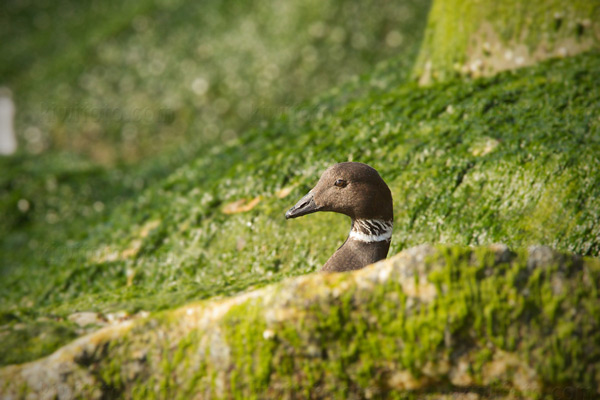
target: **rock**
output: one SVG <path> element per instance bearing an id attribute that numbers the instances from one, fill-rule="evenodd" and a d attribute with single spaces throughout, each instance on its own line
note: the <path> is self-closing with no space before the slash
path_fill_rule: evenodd
<path id="1" fill-rule="evenodd" d="M 107 322 L 100 313 L 94 312 L 78 312 L 72 314 L 68 316 L 68 320 L 72 321 L 80 327 L 84 328 L 90 325 L 96 325 L 103 326 L 107 324 Z"/>
<path id="2" fill-rule="evenodd" d="M 393 391 L 426 399 L 536 398 L 549 393 L 570 393 L 581 398 L 595 398 L 600 392 L 600 320 L 600 301 L 596 286 L 600 279 L 600 261 L 539 248 L 512 252 L 504 246 L 469 248 L 425 245 L 409 249 L 389 259 L 348 274 L 309 274 L 230 298 L 197 303 L 156 315 L 119 322 L 79 339 L 46 358 L 25 364 L 0 369 L 0 389 L 5 398 L 105 398 L 156 395 L 167 398 L 297 398 L 383 398 Z"/>
<path id="3" fill-rule="evenodd" d="M 105 319 L 111 324 L 112 324 L 124 321 L 133 317 L 130 314 L 125 311 L 117 311 L 119 312 L 110 313 L 106 314 Z"/>

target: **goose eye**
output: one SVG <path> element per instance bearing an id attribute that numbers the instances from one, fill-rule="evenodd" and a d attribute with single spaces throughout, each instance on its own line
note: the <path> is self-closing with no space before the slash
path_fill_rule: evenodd
<path id="1" fill-rule="evenodd" d="M 345 180 L 341 179 L 337 179 L 334 184 L 335 186 L 340 187 L 346 187 L 347 183 Z"/>

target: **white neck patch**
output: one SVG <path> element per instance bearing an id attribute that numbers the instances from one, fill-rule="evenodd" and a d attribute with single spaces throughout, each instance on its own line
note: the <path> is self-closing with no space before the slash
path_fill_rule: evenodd
<path id="1" fill-rule="evenodd" d="M 369 243 L 374 242 L 387 241 L 391 240 L 393 228 L 393 221 L 387 221 L 375 219 L 365 220 L 367 219 L 356 219 L 354 222 L 348 238 Z"/>

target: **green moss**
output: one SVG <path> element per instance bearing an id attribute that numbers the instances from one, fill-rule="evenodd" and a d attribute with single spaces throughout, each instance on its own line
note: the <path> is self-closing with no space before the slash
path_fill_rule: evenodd
<path id="1" fill-rule="evenodd" d="M 63 248 L 51 249 L 42 257 L 33 250 L 31 260 L 2 267 L 0 314 L 5 322 L 31 324 L 38 316 L 53 315 L 63 318 L 76 311 L 160 311 L 191 301 L 229 295 L 318 269 L 343 241 L 350 224 L 344 216 L 322 213 L 291 221 L 284 221 L 283 212 L 310 189 L 322 171 L 333 162 L 351 160 L 373 164 L 388 183 L 394 195 L 395 227 L 390 254 L 421 243 L 455 243 L 462 246 L 504 242 L 513 248 L 542 244 L 592 257 L 600 255 L 600 225 L 598 221 L 600 189 L 599 104 L 595 88 L 600 86 L 600 56 L 595 52 L 572 58 L 547 62 L 535 67 L 471 82 L 454 81 L 423 88 L 387 79 L 385 89 L 365 90 L 357 97 L 344 89 L 336 96 L 321 98 L 303 108 L 270 120 L 263 128 L 248 131 L 242 139 L 213 148 L 137 194 L 133 200 L 123 201 L 70 245 L 77 251 L 65 252 Z M 490 315 L 510 316 L 501 303 L 512 301 L 516 293 L 496 294 L 493 286 L 476 287 L 473 281 L 486 271 L 473 270 L 465 301 L 456 301 L 457 311 L 468 313 L 467 302 L 488 293 L 497 297 L 488 307 L 490 316 L 476 315 L 474 323 L 487 329 L 495 342 L 510 347 L 519 345 L 496 334 L 505 328 Z M 233 201 L 262 197 L 251 211 L 230 215 L 222 213 L 223 206 Z M 526 267 L 504 266 L 513 281 L 521 282 Z M 555 300 L 550 300 L 544 312 L 550 317 L 562 313 Z M 402 358 L 407 365 L 417 364 L 415 350 L 405 349 Z M 449 289 L 451 275 L 435 280 L 441 291 Z M 23 354 L 29 339 L 5 351 Z M 292 188 L 289 195 L 281 199 L 277 194 L 281 188 Z M 428 336 L 424 345 L 433 346 L 440 338 Z M 484 251 L 476 256 L 486 263 L 491 256 Z M 530 300 L 518 305 L 527 313 Z M 458 317 L 455 330 L 467 322 Z M 364 79 L 382 79 L 378 72 Z M 36 352 L 29 359 L 48 353 Z"/>
<path id="2" fill-rule="evenodd" d="M 38 358 L 39 354 L 49 354 L 67 342 L 72 340 L 77 337 L 77 330 L 75 325 L 69 322 L 62 322 L 49 319 L 39 319 L 26 324 L 20 323 L 11 323 L 3 325 L 0 334 L 0 338 L 2 342 L 2 346 L 0 346 L 0 358 L 3 364 L 10 364 L 31 361 Z"/>
<path id="3" fill-rule="evenodd" d="M 399 398 L 425 398 L 441 393 L 484 393 L 501 396 L 511 394 L 535 398 L 556 398 L 558 393 L 574 390 L 588 397 L 597 390 L 600 350 L 600 304 L 597 287 L 600 276 L 600 262 L 596 259 L 580 258 L 542 248 L 512 252 L 489 248 L 439 245 L 435 253 L 422 264 L 402 264 L 386 279 L 368 284 L 380 272 L 367 270 L 359 277 L 354 274 L 316 275 L 302 281 L 287 282 L 230 306 L 224 315 L 217 317 L 212 308 L 224 307 L 227 302 L 210 302 L 180 310 L 170 311 L 137 323 L 124 336 L 98 343 L 98 351 L 79 361 L 97 380 L 99 386 L 78 389 L 83 397 L 100 388 L 104 395 L 138 398 L 185 398 L 196 397 L 241 398 L 283 398 L 298 395 L 315 398 L 386 396 L 393 394 Z M 419 287 L 424 290 L 431 283 L 437 288 L 435 296 L 422 296 L 412 289 L 415 274 L 420 274 Z M 472 383 L 455 384 L 456 374 L 464 374 Z M 214 319 L 211 324 L 193 325 L 210 314 Z M 460 370 L 460 362 L 468 362 L 467 370 Z"/>
<path id="4" fill-rule="evenodd" d="M 203 379 L 219 371 L 225 371 L 227 386 L 219 396 L 237 398 L 279 398 L 302 392 L 308 397 L 363 397 L 368 390 L 372 395 L 383 396 L 394 388 L 393 379 L 397 371 L 409 371 L 416 381 L 431 382 L 438 392 L 472 390 L 453 386 L 450 381 L 450 370 L 458 357 L 467 357 L 475 385 L 497 394 L 509 391 L 539 398 L 547 391 L 580 388 L 585 394 L 595 390 L 600 342 L 598 320 L 593 318 L 600 310 L 595 288 L 600 269 L 597 260 L 576 261 L 566 256 L 554 256 L 552 264 L 532 267 L 532 256 L 521 250 L 496 261 L 492 249 L 439 246 L 436 255 L 427 262 L 427 281 L 436 284 L 438 296 L 429 301 L 421 301 L 406 294 L 398 280 L 392 279 L 363 290 L 347 275 L 310 284 L 285 301 L 289 316 L 277 322 L 267 322 L 266 312 L 274 312 L 273 304 L 262 299 L 252 299 L 233 307 L 217 324 L 230 360 L 224 364 L 215 362 L 205 354 L 203 368 L 178 370 L 177 379 L 190 384 L 183 393 L 177 385 L 168 396 L 216 393 Z M 194 344 L 200 342 L 197 336 L 192 342 L 186 338 L 165 355 L 160 364 L 188 365 L 198 351 Z M 515 373 L 527 381 L 523 368 L 531 368 L 537 376 L 529 384 L 540 381 L 540 389 L 524 389 L 516 383 Z M 504 363 L 506 371 L 494 378 L 485 370 L 493 362 Z M 402 399 L 427 393 L 429 386 L 418 386 L 411 391 L 400 391 Z M 550 292 L 558 288 L 558 280 L 565 294 L 550 296 Z M 166 371 L 159 366 L 160 375 L 173 376 L 173 370 Z M 549 295 L 556 310 L 548 312 Z M 312 285 L 323 285 L 319 291 L 311 291 Z M 193 370 L 194 384 L 188 379 Z M 345 289 L 335 294 L 340 285 Z"/>
<path id="5" fill-rule="evenodd" d="M 229 381 L 230 389 L 234 398 L 244 399 L 249 398 L 259 398 L 256 394 L 266 391 L 269 387 L 271 373 L 274 366 L 272 360 L 272 352 L 275 345 L 274 341 L 265 337 L 266 326 L 261 308 L 257 301 L 248 301 L 238 306 L 234 306 L 227 314 L 221 323 L 224 339 L 229 346 L 230 354 L 234 368 Z"/>
<path id="6" fill-rule="evenodd" d="M 570 55 L 582 50 L 598 47 L 599 43 L 595 32 L 600 11 L 600 2 L 593 0 L 580 0 L 567 3 L 557 0 L 516 1 L 512 0 L 492 1 L 470 0 L 438 0 L 433 2 L 426 33 L 414 71 L 415 76 L 431 75 L 428 79 L 444 80 L 467 72 L 479 76 L 482 72 L 487 73 L 528 64 L 543 58 L 554 57 L 560 54 L 561 46 L 568 50 Z M 523 58 L 520 64 L 513 61 L 519 57 Z M 474 62 L 481 64 L 476 68 L 469 64 Z M 582 45 L 580 50 L 574 47 Z M 522 47 L 528 49 L 524 53 Z"/>

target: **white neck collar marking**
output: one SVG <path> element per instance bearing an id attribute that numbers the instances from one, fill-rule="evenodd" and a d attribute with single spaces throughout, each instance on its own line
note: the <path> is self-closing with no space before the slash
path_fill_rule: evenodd
<path id="1" fill-rule="evenodd" d="M 362 219 L 355 220 L 351 231 L 348 238 L 368 243 L 386 241 L 392 240 L 391 239 L 393 228 L 393 221 L 388 221 L 373 219 L 370 220 Z"/>

